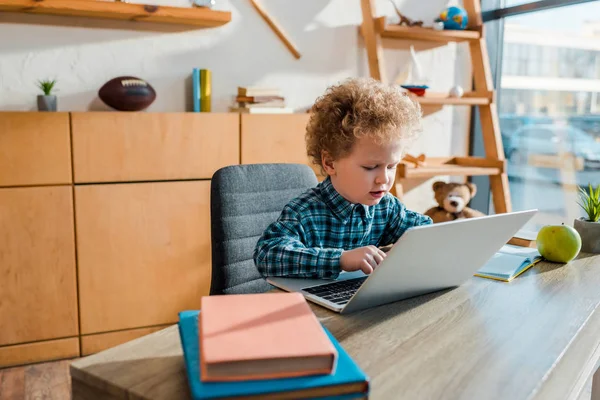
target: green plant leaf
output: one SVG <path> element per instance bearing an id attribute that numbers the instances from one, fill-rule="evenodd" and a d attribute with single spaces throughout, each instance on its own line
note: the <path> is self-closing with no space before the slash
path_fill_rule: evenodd
<path id="1" fill-rule="evenodd" d="M 591 221 L 596 222 L 600 219 L 600 184 L 594 189 L 591 183 L 588 183 L 588 192 L 582 187 L 578 187 L 579 195 L 580 200 L 576 202 L 584 211 L 587 215 L 587 220 Z"/>
<path id="2" fill-rule="evenodd" d="M 50 95 L 56 83 L 56 80 L 38 80 L 38 86 L 42 91 L 45 95 Z"/>

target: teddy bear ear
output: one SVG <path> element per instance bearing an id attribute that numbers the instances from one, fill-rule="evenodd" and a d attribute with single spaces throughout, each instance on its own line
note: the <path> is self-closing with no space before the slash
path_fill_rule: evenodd
<path id="1" fill-rule="evenodd" d="M 432 184 L 433 191 L 436 192 L 446 185 L 446 182 L 442 181 L 437 181 Z"/>
<path id="2" fill-rule="evenodd" d="M 467 186 L 470 192 L 472 198 L 474 197 L 477 191 L 477 188 L 475 184 L 470 182 L 467 182 L 465 185 Z"/>

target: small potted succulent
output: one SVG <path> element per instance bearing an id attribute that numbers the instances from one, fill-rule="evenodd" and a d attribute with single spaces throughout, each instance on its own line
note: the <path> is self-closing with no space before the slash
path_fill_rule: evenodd
<path id="1" fill-rule="evenodd" d="M 57 98 L 52 92 L 56 83 L 56 80 L 38 80 L 38 86 L 44 94 L 42 95 L 38 95 L 37 99 L 38 111 L 57 111 Z"/>
<path id="2" fill-rule="evenodd" d="M 599 184 L 595 190 L 590 183 L 588 189 L 579 188 L 581 201 L 578 203 L 588 216 L 580 218 L 574 220 L 574 227 L 580 235 L 582 240 L 582 244 L 581 251 L 589 253 L 600 253 L 600 186 Z"/>

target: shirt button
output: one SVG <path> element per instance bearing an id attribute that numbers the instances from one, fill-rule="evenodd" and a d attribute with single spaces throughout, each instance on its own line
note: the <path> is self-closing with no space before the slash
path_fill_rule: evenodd
<path id="1" fill-rule="evenodd" d="M 358 239 L 356 238 L 355 237 L 352 241 L 353 244 L 357 244 L 358 243 Z"/>

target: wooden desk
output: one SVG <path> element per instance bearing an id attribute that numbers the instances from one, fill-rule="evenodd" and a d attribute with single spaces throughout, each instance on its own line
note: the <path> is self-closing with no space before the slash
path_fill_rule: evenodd
<path id="1" fill-rule="evenodd" d="M 575 399 L 596 368 L 600 355 L 600 256 L 581 255 L 568 265 L 541 263 L 512 282 L 505 283 L 474 277 L 460 287 L 343 316 L 315 306 L 315 313 L 371 378 L 371 399 L 422 399 Z M 117 398 L 122 399 L 185 399 L 190 397 L 185 374 L 177 326 L 172 326 L 166 329 L 75 362 L 71 366 L 73 399 Z"/>

